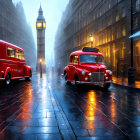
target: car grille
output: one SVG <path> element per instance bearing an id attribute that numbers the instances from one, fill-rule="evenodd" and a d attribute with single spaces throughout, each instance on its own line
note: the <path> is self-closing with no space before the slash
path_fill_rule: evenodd
<path id="1" fill-rule="evenodd" d="M 99 82 L 99 84 L 104 83 L 104 72 L 92 72 L 92 74 L 90 78 L 90 82 L 94 82 L 98 84 Z"/>

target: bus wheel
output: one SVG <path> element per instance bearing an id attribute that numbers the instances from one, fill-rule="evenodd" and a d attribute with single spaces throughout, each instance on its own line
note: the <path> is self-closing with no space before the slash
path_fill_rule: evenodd
<path id="1" fill-rule="evenodd" d="M 10 74 L 7 74 L 5 80 L 5 84 L 8 85 L 11 83 L 11 78 Z"/>

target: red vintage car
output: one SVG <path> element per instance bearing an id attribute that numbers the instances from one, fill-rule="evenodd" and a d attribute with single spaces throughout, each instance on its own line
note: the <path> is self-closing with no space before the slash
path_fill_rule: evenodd
<path id="1" fill-rule="evenodd" d="M 5 84 L 9 85 L 12 79 L 16 79 L 25 78 L 27 80 L 29 80 L 32 76 L 32 74 L 31 67 L 26 65 L 24 56 L 24 52 L 23 49 L 20 48 L 14 45 L 4 41 L 0 40 L 0 81 L 5 81 Z"/>
<path id="2" fill-rule="evenodd" d="M 90 48 L 86 47 L 82 49 L 84 50 L 76 51 L 70 54 L 70 63 L 64 69 L 64 75 L 66 83 L 71 82 L 75 82 L 75 85 L 78 86 L 83 84 L 86 85 L 91 85 L 104 86 L 105 89 L 109 88 L 111 83 L 113 82 L 112 79 L 112 73 L 109 69 L 108 71 L 104 63 L 104 59 L 102 54 L 101 54 L 97 48 Z"/>

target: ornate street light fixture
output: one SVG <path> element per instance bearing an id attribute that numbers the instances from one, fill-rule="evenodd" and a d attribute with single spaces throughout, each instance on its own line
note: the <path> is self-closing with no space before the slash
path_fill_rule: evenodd
<path id="1" fill-rule="evenodd" d="M 42 59 L 40 59 L 40 78 L 42 78 Z"/>

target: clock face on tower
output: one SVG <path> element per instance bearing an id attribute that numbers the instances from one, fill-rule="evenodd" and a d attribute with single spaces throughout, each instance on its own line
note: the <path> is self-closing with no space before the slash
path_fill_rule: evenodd
<path id="1" fill-rule="evenodd" d="M 46 28 L 46 23 L 44 22 L 37 22 L 36 25 L 37 28 L 41 29 Z"/>
<path id="2" fill-rule="evenodd" d="M 47 23 L 43 22 L 43 28 L 46 28 L 46 24 Z"/>

